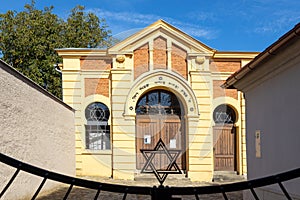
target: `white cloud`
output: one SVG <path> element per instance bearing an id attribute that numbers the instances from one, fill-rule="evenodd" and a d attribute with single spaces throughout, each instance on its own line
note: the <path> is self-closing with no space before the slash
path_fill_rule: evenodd
<path id="1" fill-rule="evenodd" d="M 133 32 L 130 30 L 136 30 L 149 25 L 160 19 L 162 19 L 167 22 L 183 31 L 184 32 L 194 37 L 209 39 L 216 37 L 216 31 L 211 30 L 208 28 L 204 28 L 198 25 L 197 22 L 193 23 L 189 23 L 172 18 L 163 16 L 149 14 L 145 14 L 128 12 L 113 12 L 95 8 L 97 9 L 91 9 L 86 11 L 95 13 L 99 18 L 105 18 L 109 26 L 112 30 L 114 34 L 121 32 Z M 128 25 L 128 29 L 126 29 L 126 25 Z M 119 27 L 122 26 L 122 28 Z"/>
<path id="2" fill-rule="evenodd" d="M 145 25 L 150 24 L 159 19 L 159 16 L 152 15 L 148 14 L 132 13 L 128 12 L 113 12 L 95 8 L 97 9 L 94 9 L 86 10 L 94 13 L 99 16 L 97 17 L 113 20 L 117 20 L 130 23 L 134 23 L 140 25 Z"/>
<path id="3" fill-rule="evenodd" d="M 168 18 L 167 17 L 166 21 L 174 26 L 178 28 L 184 32 L 192 36 L 197 37 L 208 39 L 211 39 L 216 37 L 217 31 L 213 31 L 208 28 L 203 28 L 197 24 L 189 23 L 184 22 L 176 20 L 168 20 Z"/>
<path id="4" fill-rule="evenodd" d="M 281 12 L 273 13 L 272 19 L 274 19 L 272 21 L 268 20 L 261 21 L 258 25 L 254 30 L 255 33 L 263 33 L 261 34 L 270 33 L 282 33 L 282 31 L 285 31 L 290 29 L 299 22 L 300 18 L 300 14 L 298 12 L 286 11 L 279 11 Z"/>

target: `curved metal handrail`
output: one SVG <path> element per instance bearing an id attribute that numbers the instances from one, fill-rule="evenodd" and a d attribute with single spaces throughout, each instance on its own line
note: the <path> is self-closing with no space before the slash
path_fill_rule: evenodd
<path id="1" fill-rule="evenodd" d="M 71 191 L 73 186 L 77 186 L 97 190 L 97 193 L 95 199 L 99 196 L 100 191 L 104 191 L 120 193 L 124 193 L 123 199 L 126 199 L 126 194 L 133 194 L 150 195 L 153 197 L 154 194 L 168 194 L 169 196 L 176 195 L 195 195 L 198 200 L 198 195 L 205 194 L 222 193 L 224 198 L 227 199 L 226 193 L 229 192 L 245 190 L 250 190 L 255 198 L 255 199 L 259 199 L 258 198 L 254 190 L 256 188 L 274 184 L 278 184 L 287 198 L 291 199 L 288 193 L 282 184 L 283 182 L 300 177 L 300 168 L 294 169 L 283 173 L 253 180 L 239 182 L 227 184 L 208 186 L 186 187 L 175 187 L 161 186 L 157 187 L 155 186 L 151 187 L 141 186 L 129 186 L 117 184 L 112 184 L 93 181 L 69 176 L 46 170 L 40 168 L 20 161 L 0 153 L 0 162 L 4 163 L 8 165 L 17 169 L 11 179 L 1 193 L 0 198 L 5 192 L 11 184 L 20 171 L 24 171 L 31 174 L 38 176 L 45 178 L 44 179 L 33 197 L 36 197 L 42 188 L 47 179 L 63 183 L 70 185 L 69 189 L 66 194 L 65 199 Z"/>
<path id="2" fill-rule="evenodd" d="M 115 184 L 103 183 L 84 179 L 73 177 L 42 169 L 38 167 L 22 162 L 10 157 L 0 153 L 0 161 L 19 170 L 24 171 L 31 174 L 49 179 L 55 181 L 76 186 L 92 189 L 97 189 L 101 188 L 101 190 L 106 191 L 122 193 L 139 194 L 146 194 L 150 195 L 151 191 L 151 187 L 132 186 L 128 186 Z"/>

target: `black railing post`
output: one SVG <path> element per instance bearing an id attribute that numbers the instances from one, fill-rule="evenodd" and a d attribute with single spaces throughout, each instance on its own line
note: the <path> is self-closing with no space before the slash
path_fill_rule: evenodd
<path id="1" fill-rule="evenodd" d="M 6 191 L 10 186 L 13 182 L 16 177 L 20 171 L 20 170 L 18 167 L 14 174 L 11 178 L 9 182 L 7 184 L 2 191 L 0 195 L 0 198 L 3 196 Z"/>
<path id="2" fill-rule="evenodd" d="M 167 185 L 166 187 L 162 185 L 161 185 L 157 187 L 155 186 L 153 187 L 151 195 L 151 200 L 170 200 L 172 199 L 172 195 L 169 190 L 169 188 Z"/>
<path id="3" fill-rule="evenodd" d="M 101 191 L 102 185 L 100 184 L 96 194 L 94 198 L 94 200 L 97 200 L 99 196 Z"/>
<path id="4" fill-rule="evenodd" d="M 224 200 L 228 200 L 228 198 L 225 192 L 223 187 L 221 185 L 220 189 L 222 193 Z"/>
<path id="5" fill-rule="evenodd" d="M 47 180 L 47 174 L 45 174 L 45 176 L 43 180 L 40 185 L 31 199 L 31 200 L 35 200 L 42 188 L 46 182 Z"/>
<path id="6" fill-rule="evenodd" d="M 288 200 L 292 200 L 292 199 L 285 188 L 281 182 L 278 182 L 279 185 L 284 194 Z"/>

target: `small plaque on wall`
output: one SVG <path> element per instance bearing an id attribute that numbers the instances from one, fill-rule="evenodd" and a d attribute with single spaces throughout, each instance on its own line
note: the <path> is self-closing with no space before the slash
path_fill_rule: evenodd
<path id="1" fill-rule="evenodd" d="M 255 144 L 256 148 L 255 146 L 256 152 L 256 158 L 261 158 L 261 132 L 260 130 L 256 130 L 255 133 Z"/>

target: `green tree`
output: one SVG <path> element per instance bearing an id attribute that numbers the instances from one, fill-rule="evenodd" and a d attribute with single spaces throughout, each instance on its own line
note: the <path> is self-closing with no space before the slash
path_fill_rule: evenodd
<path id="1" fill-rule="evenodd" d="M 71 10 L 70 14 L 66 21 L 60 18 L 56 14 L 52 14 L 53 6 L 44 8 L 44 10 L 39 10 L 35 8 L 35 0 L 30 4 L 26 4 L 23 12 L 9 11 L 0 15 L 0 49 L 3 60 L 56 96 L 61 98 L 61 75 L 54 69 L 53 64 L 61 62 L 61 60 L 55 51 L 56 48 L 96 48 L 105 47 L 110 46 L 111 36 L 104 19 L 99 19 L 94 13 L 86 13 L 83 6 L 78 6 Z"/>
<path id="2" fill-rule="evenodd" d="M 65 24 L 65 39 L 64 44 L 70 47 L 78 48 L 81 47 L 95 48 L 99 47 L 108 46 L 107 40 L 110 32 L 106 31 L 107 27 L 104 19 L 99 19 L 95 14 L 91 13 L 84 13 L 84 7 L 79 5 L 71 10 L 71 13 L 67 20 Z M 100 28 L 99 24 L 103 24 Z"/>

